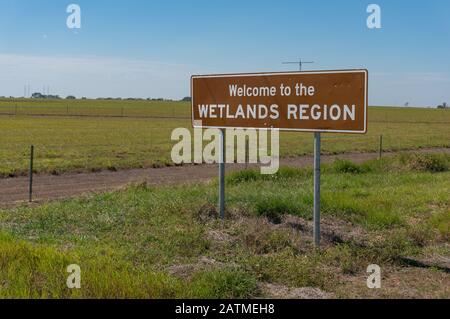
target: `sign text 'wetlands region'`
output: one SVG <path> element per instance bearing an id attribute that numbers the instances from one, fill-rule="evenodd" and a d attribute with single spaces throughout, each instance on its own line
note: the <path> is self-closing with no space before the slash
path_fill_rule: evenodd
<path id="1" fill-rule="evenodd" d="M 207 128 L 258 128 L 313 132 L 335 132 L 365 134 L 367 130 L 368 78 L 368 70 L 343 70 L 341 71 L 328 71 L 276 73 L 218 75 L 193 76 L 191 85 L 192 95 L 192 102 L 193 126 Z"/>

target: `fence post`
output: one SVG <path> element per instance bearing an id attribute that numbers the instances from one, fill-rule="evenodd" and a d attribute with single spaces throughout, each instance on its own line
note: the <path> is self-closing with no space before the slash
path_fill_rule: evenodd
<path id="1" fill-rule="evenodd" d="M 29 202 L 31 203 L 33 200 L 33 173 L 34 155 L 34 145 L 31 145 L 30 153 L 30 157 L 29 176 Z"/>
<path id="2" fill-rule="evenodd" d="M 379 150 L 379 159 L 383 158 L 382 157 L 383 151 L 383 135 L 380 135 L 380 139 Z"/>

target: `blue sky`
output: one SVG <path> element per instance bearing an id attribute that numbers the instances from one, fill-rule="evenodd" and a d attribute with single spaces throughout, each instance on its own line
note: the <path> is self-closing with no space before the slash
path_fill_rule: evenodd
<path id="1" fill-rule="evenodd" d="M 49 85 L 54 94 L 95 97 L 102 96 L 119 96 L 180 98 L 189 94 L 189 78 L 191 74 L 278 71 L 288 71 L 296 67 L 281 65 L 282 61 L 301 58 L 317 61 L 307 69 L 368 68 L 370 73 L 370 103 L 381 105 L 403 105 L 406 101 L 413 105 L 434 106 L 444 101 L 450 102 L 450 0 L 410 1 L 403 0 L 391 1 L 332 0 L 304 1 L 260 1 L 211 0 L 207 1 L 91 0 L 27 0 L 0 0 L 0 70 L 0 95 L 23 96 L 25 84 L 30 84 L 34 91 L 42 91 L 43 85 Z M 382 10 L 382 30 L 369 30 L 366 25 L 366 8 L 371 3 L 379 4 Z M 76 31 L 68 29 L 66 7 L 72 2 L 81 6 L 82 29 Z"/>

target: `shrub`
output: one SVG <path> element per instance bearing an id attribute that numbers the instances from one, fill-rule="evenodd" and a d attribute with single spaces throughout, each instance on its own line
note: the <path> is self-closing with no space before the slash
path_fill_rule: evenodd
<path id="1" fill-rule="evenodd" d="M 261 174 L 258 170 L 246 170 L 235 172 L 231 174 L 227 177 L 227 182 L 230 184 L 238 184 L 247 182 L 258 181 L 276 180 L 295 179 L 303 178 L 312 175 L 312 169 L 302 169 L 290 167 L 281 167 L 277 173 L 273 175 L 265 175 Z"/>
<path id="2" fill-rule="evenodd" d="M 241 235 L 242 242 L 252 253 L 264 255 L 269 253 L 281 251 L 291 246 L 289 235 L 286 231 L 276 229 L 272 229 L 271 225 L 266 221 L 255 218 L 256 219 L 249 219 L 245 225 Z"/>
<path id="3" fill-rule="evenodd" d="M 194 274 L 191 284 L 187 293 L 189 298 L 193 298 L 232 299 L 241 299 L 250 298 L 257 293 L 257 281 L 253 276 L 239 269 L 217 269 L 215 270 L 204 271 Z"/>
<path id="4" fill-rule="evenodd" d="M 312 175 L 312 170 L 310 169 L 304 169 L 289 167 L 281 167 L 278 172 L 274 176 L 275 178 L 284 179 L 288 179 L 303 178 L 308 177 Z"/>
<path id="5" fill-rule="evenodd" d="M 448 171 L 450 167 L 449 157 L 443 154 L 419 154 L 412 156 L 409 160 L 409 167 L 414 170 L 430 172 L 435 173 Z"/>
<path id="6" fill-rule="evenodd" d="M 256 212 L 259 216 L 263 216 L 269 219 L 273 223 L 277 224 L 281 223 L 283 215 L 287 214 L 294 215 L 298 213 L 298 208 L 293 201 L 288 200 L 284 198 L 270 198 L 257 202 L 255 208 Z"/>
<path id="7" fill-rule="evenodd" d="M 438 214 L 434 216 L 433 217 L 430 222 L 430 226 L 436 229 L 437 229 L 443 240 L 448 241 L 450 241 L 450 211 L 445 211 L 443 212 Z"/>
<path id="8" fill-rule="evenodd" d="M 229 184 L 238 184 L 248 182 L 255 181 L 259 179 L 261 175 L 256 171 L 254 170 L 245 170 L 241 171 L 235 172 L 226 177 Z"/>
<path id="9" fill-rule="evenodd" d="M 365 170 L 360 166 L 350 161 L 346 160 L 336 160 L 333 165 L 332 167 L 334 172 L 338 173 L 355 174 L 360 174 L 365 172 Z"/>

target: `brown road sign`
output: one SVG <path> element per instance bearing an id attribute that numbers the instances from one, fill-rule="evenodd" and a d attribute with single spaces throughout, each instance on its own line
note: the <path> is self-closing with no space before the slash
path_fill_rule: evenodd
<path id="1" fill-rule="evenodd" d="M 202 128 L 272 128 L 291 131 L 347 133 L 365 134 L 367 130 L 368 94 L 368 70 L 341 70 L 332 71 L 244 74 L 193 76 L 191 82 L 193 127 Z"/>

